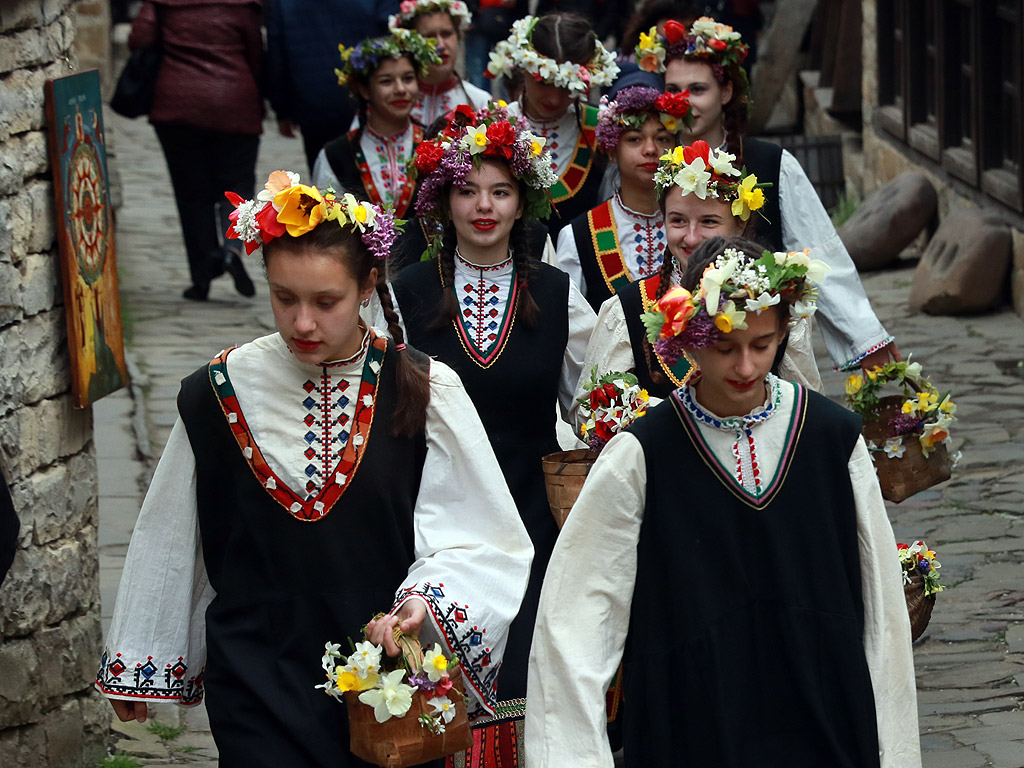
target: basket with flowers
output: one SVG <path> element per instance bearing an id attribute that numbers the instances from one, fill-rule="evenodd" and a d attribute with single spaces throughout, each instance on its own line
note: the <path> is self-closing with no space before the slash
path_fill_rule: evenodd
<path id="1" fill-rule="evenodd" d="M 397 768 L 416 765 L 468 749 L 472 744 L 460 666 L 457 657 L 446 657 L 438 643 L 425 653 L 416 636 L 405 634 L 396 626 L 394 638 L 402 652 L 396 660 L 385 660 L 382 647 L 366 641 L 353 644 L 353 650 L 347 657 L 342 655 L 338 644 L 326 642 L 322 663 L 328 681 L 316 687 L 347 705 L 350 728 L 350 752 L 373 765 Z"/>
<path id="2" fill-rule="evenodd" d="M 627 427 L 646 412 L 648 401 L 648 392 L 640 387 L 636 376 L 631 373 L 611 372 L 599 377 L 596 365 L 591 372 L 590 380 L 584 385 L 585 395 L 578 399 L 584 420 L 580 434 L 590 448 L 556 452 L 542 459 L 549 503 L 559 528 L 563 525 L 568 514 L 579 495 L 587 475 L 601 450 L 613 436 Z"/>
<path id="3" fill-rule="evenodd" d="M 904 589 L 911 625 L 912 641 L 916 641 L 928 625 L 935 602 L 935 595 L 945 589 L 940 583 L 939 570 L 941 566 L 934 551 L 930 549 L 924 541 L 916 541 L 911 545 L 897 543 L 897 549 L 902 569 Z"/>
<path id="4" fill-rule="evenodd" d="M 950 425 L 955 419 L 956 406 L 948 393 L 942 394 L 923 376 L 920 364 L 908 360 L 888 363 L 848 377 L 845 387 L 847 399 L 852 407 L 864 420 L 863 433 L 875 464 L 883 496 L 890 501 L 898 502 L 949 478 L 959 456 L 950 458 L 947 448 L 950 438 Z M 890 383 L 900 388 L 900 394 L 880 396 L 881 388 Z"/>

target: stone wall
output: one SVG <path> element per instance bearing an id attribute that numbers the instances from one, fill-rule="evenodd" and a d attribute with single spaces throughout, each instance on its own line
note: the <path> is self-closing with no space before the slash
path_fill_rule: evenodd
<path id="1" fill-rule="evenodd" d="M 0 458 L 21 522 L 21 538 L 12 569 L 0 590 L 0 766 L 39 766 L 67 768 L 95 764 L 104 753 L 110 717 L 109 704 L 91 692 L 100 642 L 97 536 L 97 476 L 90 410 L 76 410 L 71 406 L 69 364 L 58 266 L 52 188 L 50 184 L 44 108 L 44 81 L 66 73 L 78 64 L 73 50 L 76 18 L 73 0 L 3 0 L 0 4 Z"/>
<path id="2" fill-rule="evenodd" d="M 1011 227 L 1013 238 L 1013 259 L 1010 279 L 1012 301 L 1017 314 L 1024 318 L 1024 217 L 977 191 L 953 179 L 936 164 L 923 160 L 922 156 L 889 138 L 884 132 L 875 127 L 874 114 L 878 106 L 877 35 L 876 29 L 877 0 L 863 0 L 863 104 L 862 165 L 863 169 L 858 190 L 861 196 L 871 193 L 906 170 L 917 170 L 926 174 L 938 193 L 940 217 L 953 208 L 981 208 L 994 213 Z"/>

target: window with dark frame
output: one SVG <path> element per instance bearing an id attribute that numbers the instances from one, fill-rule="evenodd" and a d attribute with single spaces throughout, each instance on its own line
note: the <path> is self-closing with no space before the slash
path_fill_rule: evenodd
<path id="1" fill-rule="evenodd" d="M 1024 0 L 878 0 L 877 13 L 879 107 L 875 123 L 888 134 L 925 156 L 951 175 L 1017 211 L 1024 211 L 1024 142 L 1022 118 Z"/>

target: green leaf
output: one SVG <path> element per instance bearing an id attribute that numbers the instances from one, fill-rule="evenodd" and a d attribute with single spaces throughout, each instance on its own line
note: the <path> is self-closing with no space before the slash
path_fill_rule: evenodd
<path id="1" fill-rule="evenodd" d="M 653 344 L 659 337 L 665 321 L 665 314 L 661 312 L 646 312 L 641 315 L 641 320 L 646 330 L 648 341 Z"/>

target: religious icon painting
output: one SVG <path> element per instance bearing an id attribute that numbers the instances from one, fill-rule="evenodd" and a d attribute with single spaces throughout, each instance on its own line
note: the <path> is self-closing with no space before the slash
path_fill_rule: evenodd
<path id="1" fill-rule="evenodd" d="M 115 253 L 113 212 L 110 203 L 99 74 L 95 69 L 46 81 L 50 153 L 71 366 L 73 403 L 82 408 L 127 385 L 128 380 L 123 345 L 123 334 Z"/>

